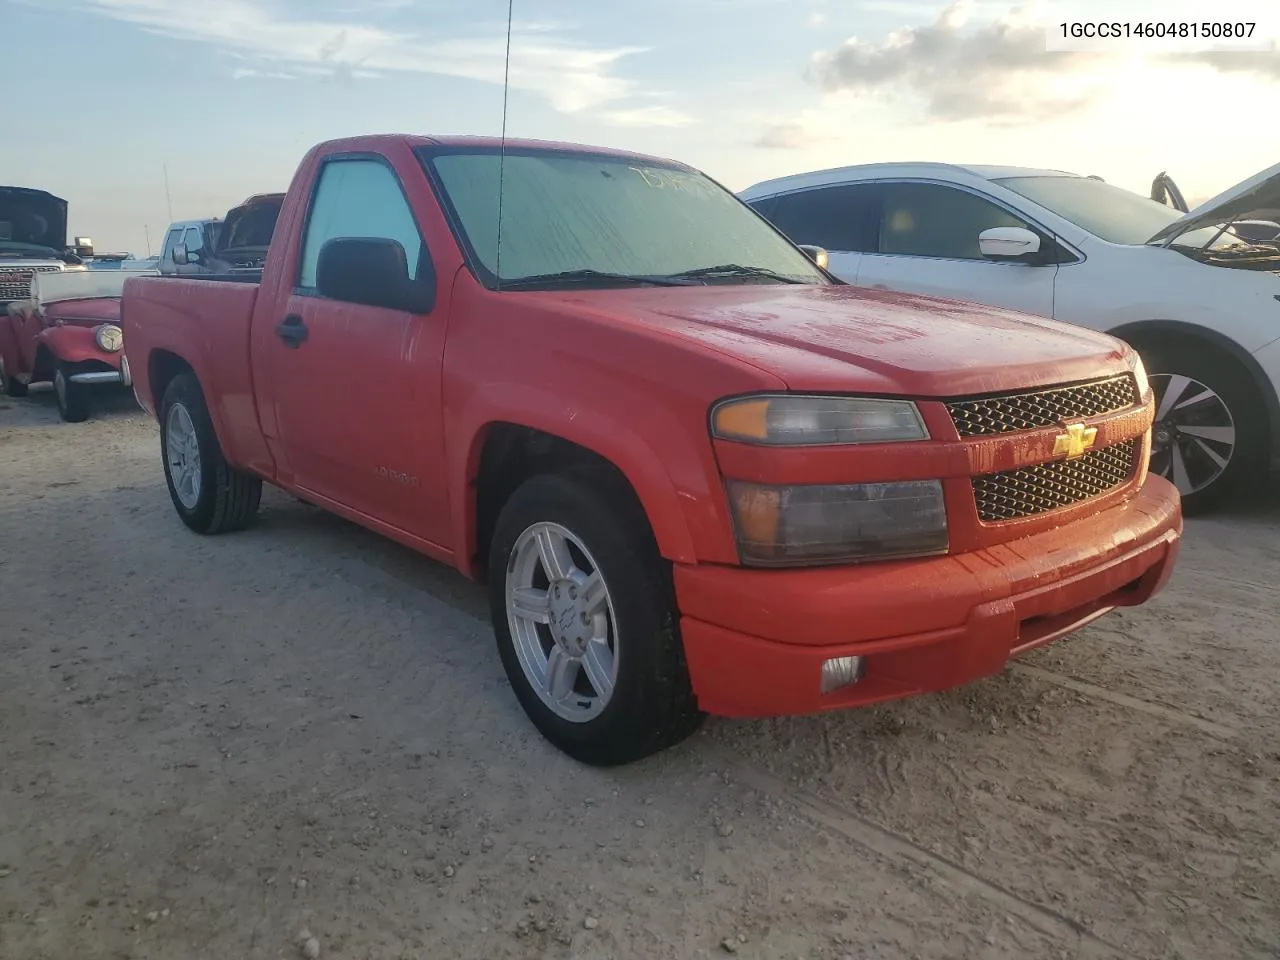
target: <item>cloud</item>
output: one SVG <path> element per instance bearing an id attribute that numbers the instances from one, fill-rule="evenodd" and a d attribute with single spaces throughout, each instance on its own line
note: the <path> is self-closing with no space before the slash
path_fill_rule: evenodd
<path id="1" fill-rule="evenodd" d="M 259 79 L 292 80 L 298 79 L 298 74 L 282 71 L 267 71 L 241 67 L 232 71 L 232 79 L 236 80 L 247 79 Z"/>
<path id="2" fill-rule="evenodd" d="M 806 23 L 811 28 L 818 28 L 826 24 L 827 17 L 825 13 L 821 11 L 815 10 L 809 14 Z"/>
<path id="3" fill-rule="evenodd" d="M 603 121 L 616 126 L 629 127 L 675 127 L 686 126 L 694 122 L 693 118 L 679 110 L 665 105 L 652 105 L 652 106 L 603 111 L 599 116 Z"/>
<path id="4" fill-rule="evenodd" d="M 1280 50 L 1266 51 L 1237 51 L 1209 51 L 1173 54 L 1167 55 L 1170 61 L 1186 64 L 1197 64 L 1207 66 L 1223 73 L 1249 73 L 1274 81 L 1280 81 Z"/>
<path id="5" fill-rule="evenodd" d="M 266 0 L 222 0 L 193 7 L 164 0 L 83 0 L 85 9 L 165 37 L 205 43 L 251 64 L 238 70 L 241 77 L 252 76 L 244 70 L 257 70 L 260 74 L 359 77 L 383 73 L 444 75 L 502 85 L 506 44 L 505 23 L 468 36 L 440 37 L 381 27 L 349 20 L 290 17 Z M 543 96 L 555 109 L 569 114 L 595 110 L 608 105 L 635 125 L 646 115 L 668 126 L 675 110 L 664 114 L 652 107 L 629 111 L 618 103 L 641 94 L 636 83 L 611 72 L 622 58 L 646 51 L 641 46 L 597 48 L 558 36 L 555 23 L 517 23 L 513 25 L 510 78 L 511 88 Z M 346 0 L 346 10 L 386 10 L 405 5 L 403 0 Z"/>
<path id="6" fill-rule="evenodd" d="M 813 55 L 808 78 L 826 92 L 848 91 L 861 94 L 910 92 L 924 99 L 929 116 L 944 120 L 982 119 L 1003 124 L 1018 124 L 1079 110 L 1095 100 L 1101 89 L 1088 83 L 1079 71 L 1104 55 L 1090 53 L 1046 51 L 1045 25 L 1035 4 L 1017 8 L 999 19 L 970 24 L 973 0 L 957 0 L 943 9 L 931 25 L 898 29 L 877 44 L 851 38 L 836 49 Z"/>
<path id="7" fill-rule="evenodd" d="M 793 122 L 776 124 L 766 129 L 756 140 L 752 141 L 753 146 L 765 149 L 799 149 L 813 144 L 825 138 L 814 133 L 803 124 Z"/>

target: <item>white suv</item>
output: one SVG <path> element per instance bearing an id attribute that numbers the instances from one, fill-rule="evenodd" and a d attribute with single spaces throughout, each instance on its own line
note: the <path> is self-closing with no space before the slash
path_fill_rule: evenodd
<path id="1" fill-rule="evenodd" d="M 749 188 L 739 195 L 795 242 L 827 249 L 830 271 L 845 281 L 863 286 L 979 302 L 1074 323 L 1118 335 L 1140 350 L 1159 398 L 1150 468 L 1177 484 L 1189 513 L 1216 504 L 1280 458 L 1280 242 L 1247 242 L 1230 227 L 1234 221 L 1280 219 L 1280 164 L 1269 169 L 1186 214 L 1095 178 L 1048 170 L 925 163 L 854 166 L 772 180 Z"/>

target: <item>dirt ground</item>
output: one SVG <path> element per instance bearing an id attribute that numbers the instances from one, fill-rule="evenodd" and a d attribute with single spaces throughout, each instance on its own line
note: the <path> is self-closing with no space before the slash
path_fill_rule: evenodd
<path id="1" fill-rule="evenodd" d="M 842 715 L 763 722 L 710 721 L 698 735 L 669 753 L 618 771 L 583 769 L 549 747 L 528 725 L 504 679 L 491 638 L 481 590 L 431 562 L 276 492 L 267 494 L 258 527 L 226 538 L 198 538 L 179 524 L 164 490 L 156 426 L 123 397 L 83 425 L 61 424 L 46 393 L 0 403 L 0 959 L 17 960 L 304 957 L 304 929 L 325 958 L 803 958 L 1195 958 L 1280 957 L 1280 505 L 1189 522 L 1180 569 L 1166 593 L 1144 609 L 1117 613 L 988 680 L 954 692 Z"/>

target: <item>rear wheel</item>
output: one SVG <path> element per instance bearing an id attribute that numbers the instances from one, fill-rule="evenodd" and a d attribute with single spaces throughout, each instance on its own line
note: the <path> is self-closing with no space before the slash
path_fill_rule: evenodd
<path id="1" fill-rule="evenodd" d="M 67 422 L 83 422 L 89 418 L 89 389 L 86 385 L 73 382 L 71 378 L 75 371 L 74 366 L 60 361 L 56 366 L 54 380 L 54 389 L 57 405 L 61 418 Z"/>
<path id="2" fill-rule="evenodd" d="M 1142 350 L 1157 404 L 1152 439 L 1151 471 L 1173 482 L 1181 494 L 1184 511 L 1190 514 L 1206 512 L 1239 493 L 1260 475 L 1266 452 L 1266 431 L 1263 405 L 1243 373 L 1209 350 L 1182 347 Z"/>
<path id="3" fill-rule="evenodd" d="M 181 519 L 190 529 L 203 534 L 214 534 L 241 529 L 252 521 L 259 507 L 262 485 L 261 478 L 231 467 L 226 461 L 215 433 L 199 383 L 193 374 L 181 374 L 172 380 L 165 392 L 160 411 L 162 455 L 167 483 L 173 504 Z"/>
<path id="4" fill-rule="evenodd" d="M 675 744 L 695 731 L 703 716 L 696 708 L 685 663 L 670 577 L 646 527 L 601 492 L 602 484 L 544 474 L 528 481 L 510 497 L 498 517 L 489 558 L 489 585 L 493 626 L 504 668 L 521 705 L 538 730 L 557 747 L 580 762 L 602 766 L 631 762 Z"/>

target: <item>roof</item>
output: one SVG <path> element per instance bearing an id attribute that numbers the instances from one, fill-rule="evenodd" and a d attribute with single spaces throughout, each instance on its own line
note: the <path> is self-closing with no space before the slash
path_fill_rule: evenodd
<path id="1" fill-rule="evenodd" d="M 971 183 L 1018 176 L 1079 176 L 1065 171 L 1037 168 L 973 164 L 954 164 L 937 162 L 920 161 L 916 162 L 892 162 L 854 165 L 786 176 L 758 183 L 738 193 L 746 200 L 802 188 L 871 179 L 896 178 L 900 177 L 947 180 Z"/>
<path id="2" fill-rule="evenodd" d="M 326 141 L 316 146 L 326 153 L 367 150 L 373 147 L 403 144 L 413 148 L 436 146 L 471 148 L 482 150 L 499 150 L 504 144 L 504 138 L 489 136 L 388 134 L 357 136 Z M 510 150 L 547 152 L 552 153 L 590 153 L 640 161 L 675 162 L 667 159 L 614 148 L 566 142 L 530 139 L 506 138 L 505 145 Z"/>

